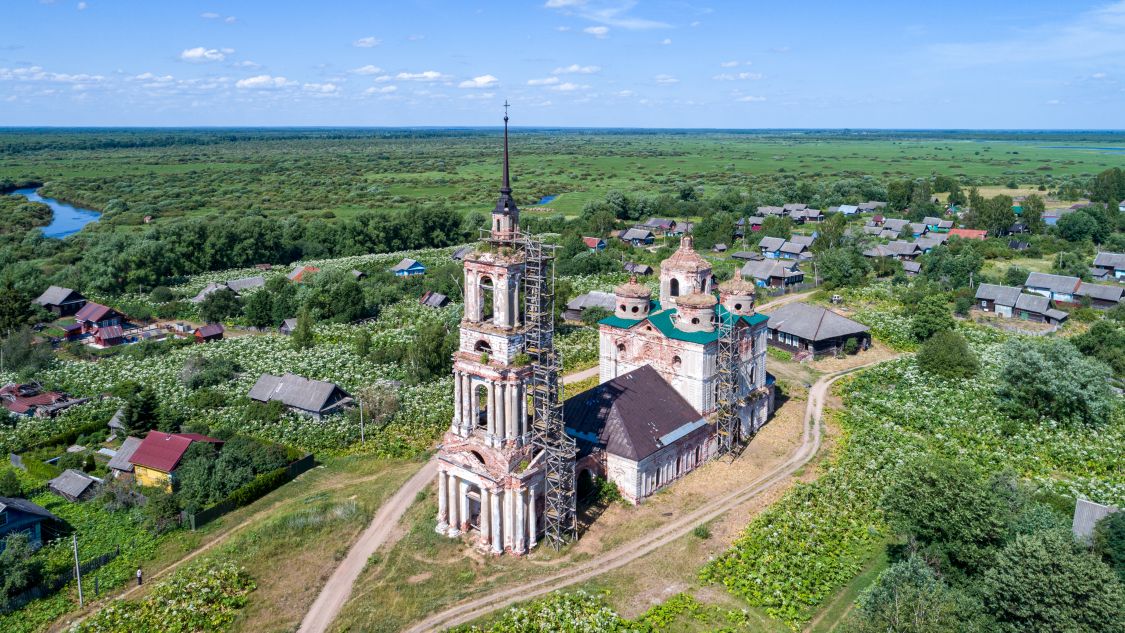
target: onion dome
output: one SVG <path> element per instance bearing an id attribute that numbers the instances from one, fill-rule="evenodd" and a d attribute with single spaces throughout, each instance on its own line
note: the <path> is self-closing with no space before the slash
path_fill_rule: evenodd
<path id="1" fill-rule="evenodd" d="M 650 298 L 652 293 L 651 289 L 647 286 L 639 283 L 636 276 L 632 276 L 628 282 L 615 288 L 615 295 L 621 297 L 642 298 Z"/>
<path id="2" fill-rule="evenodd" d="M 704 293 L 694 293 L 679 297 L 676 301 L 677 314 L 674 327 L 685 332 L 710 332 L 715 330 L 715 308 L 717 301 L 713 295 Z"/>
<path id="3" fill-rule="evenodd" d="M 661 271 L 692 272 L 710 271 L 712 267 L 711 263 L 697 253 L 694 248 L 694 241 L 691 235 L 684 235 L 681 239 L 680 248 L 667 259 L 662 262 Z"/>
<path id="4" fill-rule="evenodd" d="M 682 296 L 677 299 L 677 306 L 691 308 L 712 308 L 716 305 L 717 300 L 713 295 L 704 293 L 693 293 L 693 294 Z"/>

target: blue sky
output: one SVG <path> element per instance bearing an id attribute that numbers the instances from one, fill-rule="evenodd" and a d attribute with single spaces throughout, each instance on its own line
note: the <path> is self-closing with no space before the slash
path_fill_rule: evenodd
<path id="1" fill-rule="evenodd" d="M 495 125 L 505 98 L 512 102 L 513 124 L 543 126 L 712 127 L 1045 128 L 1121 129 L 1125 123 L 1125 0 L 885 2 L 747 2 L 691 0 L 541 0 L 522 2 L 291 0 L 4 0 L 4 25 L 0 31 L 0 125 Z"/>

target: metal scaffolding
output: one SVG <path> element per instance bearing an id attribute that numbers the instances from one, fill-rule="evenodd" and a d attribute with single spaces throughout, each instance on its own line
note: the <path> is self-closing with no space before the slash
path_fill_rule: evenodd
<path id="1" fill-rule="evenodd" d="M 554 345 L 554 264 L 553 249 L 528 234 L 523 236 L 525 256 L 524 288 L 525 292 L 526 350 L 531 359 L 532 375 L 529 387 L 533 402 L 532 426 L 535 446 L 542 450 L 545 469 L 544 514 L 546 535 L 557 549 L 574 539 L 577 533 L 576 519 L 575 466 L 576 444 L 566 433 L 562 412 L 559 372 L 561 363 Z"/>
<path id="2" fill-rule="evenodd" d="M 739 419 L 736 411 L 738 383 L 738 357 L 734 332 L 734 326 L 737 321 L 738 316 L 726 310 L 720 310 L 717 315 L 718 327 L 717 374 L 718 380 L 716 422 L 718 441 L 718 456 L 733 452 L 736 454 L 741 441 Z"/>

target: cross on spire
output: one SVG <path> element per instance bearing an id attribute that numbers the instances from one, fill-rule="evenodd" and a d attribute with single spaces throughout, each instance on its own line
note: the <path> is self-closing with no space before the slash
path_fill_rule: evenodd
<path id="1" fill-rule="evenodd" d="M 510 105 L 506 99 L 504 105 L 504 129 L 503 152 L 502 183 L 500 194 L 494 213 L 509 215 L 516 215 L 519 213 L 511 194 L 509 157 L 508 138 L 508 123 L 509 119 L 508 112 Z"/>

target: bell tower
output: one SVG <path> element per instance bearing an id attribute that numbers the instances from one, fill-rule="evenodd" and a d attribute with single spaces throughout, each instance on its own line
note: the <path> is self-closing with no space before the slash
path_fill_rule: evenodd
<path id="1" fill-rule="evenodd" d="M 466 533 L 479 549 L 493 553 L 527 553 L 536 543 L 542 521 L 543 461 L 534 459 L 533 434 L 528 415 L 528 388 L 533 372 L 524 350 L 526 330 L 520 291 L 526 270 L 526 258 L 520 242 L 517 207 L 511 195 L 507 130 L 508 116 L 505 110 L 502 183 L 499 198 L 491 216 L 489 236 L 464 261 L 464 314 L 460 329 L 460 345 L 454 356 L 454 416 L 439 451 L 437 532 L 454 538 Z"/>

